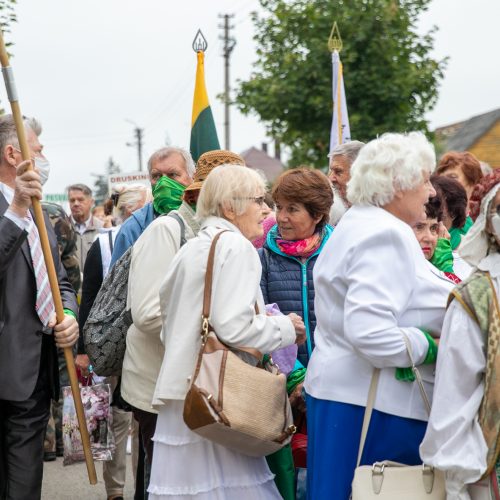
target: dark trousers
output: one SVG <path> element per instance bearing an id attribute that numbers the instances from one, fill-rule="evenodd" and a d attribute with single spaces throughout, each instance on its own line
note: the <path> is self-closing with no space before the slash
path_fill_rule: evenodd
<path id="1" fill-rule="evenodd" d="M 14 401 L 0 400 L 0 500 L 36 500 L 41 498 L 41 492 L 43 473 L 44 436 L 49 416 L 51 394 L 47 362 L 48 350 L 48 342 L 42 342 L 42 353 L 39 374 L 33 393 L 26 401 Z M 8 383 L 7 379 L 1 383 Z"/>
<path id="2" fill-rule="evenodd" d="M 153 455 L 153 441 L 152 441 L 155 431 L 157 419 L 157 414 L 148 412 L 134 407 L 132 407 L 132 411 L 135 418 L 139 424 L 143 445 L 146 453 L 146 457 L 150 464 L 152 463 Z"/>
<path id="3" fill-rule="evenodd" d="M 152 413 L 133 407 L 132 406 L 132 411 L 135 418 L 139 424 L 140 448 L 143 448 L 144 452 L 142 463 L 144 482 L 144 498 L 148 499 L 147 489 L 149 485 L 149 481 L 153 456 L 153 452 L 154 444 L 152 440 L 156 428 L 157 414 Z M 141 454 L 139 454 L 139 459 L 137 477 L 139 477 L 141 465 Z M 136 493 L 137 491 L 137 486 L 140 480 L 136 480 Z"/>

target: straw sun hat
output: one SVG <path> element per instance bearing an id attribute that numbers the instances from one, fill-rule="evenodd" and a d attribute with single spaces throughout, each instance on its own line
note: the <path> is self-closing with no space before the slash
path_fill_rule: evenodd
<path id="1" fill-rule="evenodd" d="M 188 186 L 185 190 L 186 191 L 200 190 L 203 182 L 212 170 L 218 166 L 225 164 L 233 164 L 245 166 L 245 162 L 241 156 L 230 151 L 224 150 L 214 150 L 205 153 L 198 158 L 193 183 Z"/>

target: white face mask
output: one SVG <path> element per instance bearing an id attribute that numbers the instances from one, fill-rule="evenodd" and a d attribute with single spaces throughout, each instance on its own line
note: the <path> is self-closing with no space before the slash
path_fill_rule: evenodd
<path id="1" fill-rule="evenodd" d="M 41 157 L 36 157 L 34 158 L 35 166 L 39 173 L 41 180 L 41 184 L 44 185 L 48 179 L 50 171 L 50 165 L 49 161 L 45 158 Z"/>
<path id="2" fill-rule="evenodd" d="M 496 213 L 491 217 L 490 221 L 494 233 L 497 238 L 500 238 L 500 215 Z"/>

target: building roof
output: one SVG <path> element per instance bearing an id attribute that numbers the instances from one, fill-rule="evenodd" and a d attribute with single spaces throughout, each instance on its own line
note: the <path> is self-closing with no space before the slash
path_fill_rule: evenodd
<path id="1" fill-rule="evenodd" d="M 256 170 L 261 170 L 264 174 L 269 182 L 273 182 L 284 170 L 284 166 L 279 159 L 274 158 L 268 155 L 265 151 L 252 147 L 239 154 L 243 157 L 247 166 Z"/>
<path id="2" fill-rule="evenodd" d="M 487 131 L 491 129 L 500 118 L 500 108 L 480 115 L 478 115 L 467 120 L 436 129 L 435 133 L 446 141 L 446 150 L 451 151 L 464 151 L 472 147 Z"/>

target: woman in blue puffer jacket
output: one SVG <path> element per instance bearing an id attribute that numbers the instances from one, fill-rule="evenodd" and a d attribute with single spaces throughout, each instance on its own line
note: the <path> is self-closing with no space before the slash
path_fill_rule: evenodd
<path id="1" fill-rule="evenodd" d="M 277 180 L 271 193 L 276 204 L 276 216 L 277 224 L 269 231 L 263 248 L 259 250 L 262 266 L 261 288 L 266 304 L 276 303 L 284 315 L 293 312 L 302 317 L 306 326 L 307 342 L 299 348 L 298 360 L 306 368 L 314 345 L 314 330 L 316 322 L 314 307 L 313 268 L 318 256 L 333 230 L 327 223 L 329 219 L 329 211 L 333 201 L 333 192 L 328 178 L 318 170 L 302 167 L 284 172 Z"/>
<path id="2" fill-rule="evenodd" d="M 305 422 L 305 402 L 302 395 L 302 384 L 308 362 L 314 346 L 314 331 L 316 323 L 314 307 L 313 269 L 317 258 L 333 230 L 328 224 L 330 208 L 333 202 L 333 194 L 330 182 L 324 174 L 317 170 L 302 167 L 284 172 L 277 180 L 272 191 L 272 196 L 276 206 L 276 217 L 277 223 L 269 232 L 263 247 L 259 250 L 262 266 L 261 288 L 266 304 L 276 303 L 284 315 L 293 312 L 302 317 L 306 328 L 307 342 L 300 346 L 294 371 L 289 375 L 287 386 L 296 422 Z M 287 500 L 295 498 L 294 485 L 294 470 L 290 449 L 286 448 L 267 458 L 272 472 L 276 474 L 276 482 L 283 497 Z"/>

